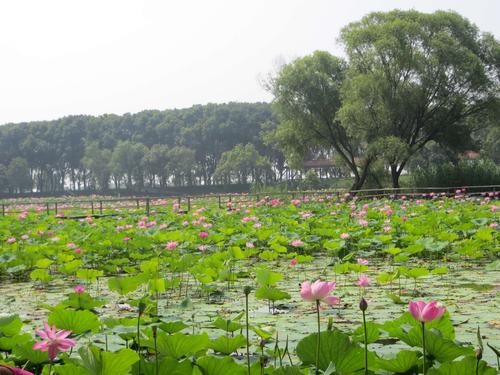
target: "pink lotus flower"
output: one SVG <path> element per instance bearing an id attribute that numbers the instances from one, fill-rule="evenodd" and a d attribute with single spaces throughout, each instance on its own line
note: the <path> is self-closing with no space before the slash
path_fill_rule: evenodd
<path id="1" fill-rule="evenodd" d="M 71 242 L 67 244 L 67 246 L 66 244 L 67 248 L 71 249 L 75 249 L 76 248 L 76 244 L 75 244 Z"/>
<path id="2" fill-rule="evenodd" d="M 77 294 L 81 294 L 85 292 L 85 287 L 81 285 L 78 285 L 74 287 L 74 292 Z"/>
<path id="3" fill-rule="evenodd" d="M 300 247 L 304 245 L 304 242 L 299 239 L 298 239 L 291 241 L 291 245 L 294 247 Z"/>
<path id="4" fill-rule="evenodd" d="M 386 233 L 391 231 L 393 229 L 389 226 L 385 226 L 384 228 L 383 226 L 383 231 L 386 232 Z"/>
<path id="5" fill-rule="evenodd" d="M 341 239 L 346 239 L 350 238 L 350 237 L 349 233 L 342 233 L 340 236 Z"/>
<path id="6" fill-rule="evenodd" d="M 400 218 L 402 219 L 401 220 L 404 222 L 406 222 L 408 219 L 408 217 L 404 216 Z"/>
<path id="7" fill-rule="evenodd" d="M 124 241 L 126 242 L 131 240 L 131 238 L 129 237 L 124 237 L 123 240 Z"/>
<path id="8" fill-rule="evenodd" d="M 44 322 L 44 330 L 36 330 L 35 333 L 45 341 L 35 343 L 33 347 L 34 350 L 40 350 L 43 352 L 48 352 L 49 357 L 52 362 L 55 359 L 59 351 L 61 352 L 65 352 L 72 347 L 76 345 L 76 341 L 72 339 L 66 339 L 72 332 L 68 330 L 62 330 L 56 331 L 56 327 L 54 324 L 51 329 L 48 323 Z"/>
<path id="9" fill-rule="evenodd" d="M 491 207 L 491 212 L 497 212 L 499 210 L 499 206 L 493 205 Z"/>
<path id="10" fill-rule="evenodd" d="M 366 227 L 370 224 L 369 223 L 367 220 L 363 219 L 359 219 L 358 222 L 361 226 Z"/>
<path id="11" fill-rule="evenodd" d="M 494 229 L 498 227 L 498 223 L 494 222 L 493 222 L 489 224 L 489 227 Z"/>
<path id="12" fill-rule="evenodd" d="M 165 245 L 166 249 L 171 250 L 173 250 L 177 248 L 178 244 L 178 243 L 174 241 L 170 241 Z"/>
<path id="13" fill-rule="evenodd" d="M 168 227 L 168 225 L 164 223 L 162 223 L 161 225 L 160 223 L 159 229 L 164 229 Z"/>
<path id="14" fill-rule="evenodd" d="M 247 242 L 246 243 L 246 247 L 249 248 L 253 248 L 256 246 L 252 243 L 254 242 L 249 241 Z"/>
<path id="15" fill-rule="evenodd" d="M 199 247 L 198 245 L 198 250 L 202 252 L 205 252 L 208 248 L 208 246 L 206 245 L 200 245 Z"/>
<path id="16" fill-rule="evenodd" d="M 331 305 L 339 303 L 339 298 L 332 296 L 328 296 L 335 287 L 337 283 L 333 282 L 324 282 L 320 280 L 316 280 L 312 285 L 309 281 L 306 281 L 301 284 L 301 289 L 300 294 L 302 298 L 306 301 L 314 302 L 317 301 L 322 301 L 326 303 Z"/>
<path id="17" fill-rule="evenodd" d="M 82 250 L 80 248 L 76 248 L 74 251 L 75 254 L 81 254 Z"/>
<path id="18" fill-rule="evenodd" d="M 4 364 L 0 364 L 0 369 L 5 368 L 3 369 L 7 369 L 10 371 L 12 375 L 34 375 L 33 373 L 28 371 L 10 366 Z"/>
<path id="19" fill-rule="evenodd" d="M 21 236 L 21 239 L 24 240 L 28 240 L 29 239 L 29 235 L 25 234 Z"/>
<path id="20" fill-rule="evenodd" d="M 295 266 L 297 263 L 297 259 L 294 258 L 290 260 L 290 265 Z"/>
<path id="21" fill-rule="evenodd" d="M 358 265 L 362 265 L 365 266 L 369 264 L 369 261 L 365 259 L 361 258 L 357 258 L 357 263 Z"/>
<path id="22" fill-rule="evenodd" d="M 199 233 L 199 237 L 202 238 L 206 238 L 210 235 L 208 234 L 210 233 L 203 231 Z"/>
<path id="23" fill-rule="evenodd" d="M 184 226 L 188 226 L 189 225 L 189 221 L 183 221 L 182 224 Z"/>
<path id="24" fill-rule="evenodd" d="M 357 285 L 360 287 L 364 288 L 369 286 L 370 284 L 370 280 L 366 275 L 362 274 L 361 274 L 357 282 Z"/>
<path id="25" fill-rule="evenodd" d="M 17 241 L 15 237 L 11 237 L 9 238 L 5 241 L 9 244 L 17 243 L 15 242 Z"/>
<path id="26" fill-rule="evenodd" d="M 415 319 L 420 322 L 427 322 L 432 321 L 438 319 L 443 315 L 446 310 L 445 307 L 438 307 L 436 301 L 431 301 L 430 303 L 426 303 L 423 301 L 411 301 L 408 306 L 408 310 Z"/>

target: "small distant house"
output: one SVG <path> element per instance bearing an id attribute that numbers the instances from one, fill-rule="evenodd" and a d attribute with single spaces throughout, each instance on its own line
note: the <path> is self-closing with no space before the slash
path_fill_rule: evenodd
<path id="1" fill-rule="evenodd" d="M 303 168 L 306 170 L 310 170 L 312 169 L 319 170 L 319 177 L 321 178 L 324 170 L 335 167 L 335 163 L 331 160 L 327 159 L 319 159 L 317 160 L 311 160 L 303 161 Z M 325 175 L 327 175 L 326 172 Z"/>

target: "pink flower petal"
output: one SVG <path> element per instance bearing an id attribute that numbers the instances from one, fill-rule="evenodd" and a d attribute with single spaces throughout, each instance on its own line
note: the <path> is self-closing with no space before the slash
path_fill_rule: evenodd
<path id="1" fill-rule="evenodd" d="M 336 305 L 340 303 L 340 299 L 337 297 L 334 296 L 330 296 L 323 299 L 324 302 L 330 305 Z"/>
<path id="2" fill-rule="evenodd" d="M 307 301 L 313 301 L 315 300 L 312 294 L 311 285 L 309 281 L 306 281 L 301 284 L 301 289 L 300 294 L 303 299 Z"/>

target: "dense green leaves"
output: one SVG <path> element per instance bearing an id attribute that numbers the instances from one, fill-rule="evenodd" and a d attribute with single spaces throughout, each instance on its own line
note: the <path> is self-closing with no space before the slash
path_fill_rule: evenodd
<path id="1" fill-rule="evenodd" d="M 415 351 L 403 350 L 397 353 L 395 357 L 391 359 L 377 358 L 377 365 L 382 369 L 396 373 L 406 373 L 410 370 L 418 366 L 419 353 Z"/>
<path id="2" fill-rule="evenodd" d="M 158 332 L 158 337 L 157 342 L 158 352 L 162 355 L 179 359 L 189 354 L 194 354 L 201 351 L 206 351 L 210 345 L 210 340 L 207 334 L 205 333 L 198 335 L 185 335 L 181 333 L 177 333 L 170 335 L 168 335 L 162 332 Z M 144 344 L 151 348 L 154 348 L 154 341 L 151 339 L 144 343 Z"/>
<path id="3" fill-rule="evenodd" d="M 220 359 L 212 357 L 205 356 L 198 359 L 197 364 L 201 370 L 203 375 L 243 375 L 247 374 L 246 368 L 236 364 L 232 358 L 227 357 Z"/>
<path id="4" fill-rule="evenodd" d="M 477 373 L 476 368 L 478 362 L 475 357 L 467 357 L 462 360 L 453 362 L 444 363 L 438 369 L 434 368 L 428 371 L 428 375 L 467 375 L 471 374 L 486 375 L 494 375 L 498 373 L 494 368 L 487 366 L 484 361 L 479 361 L 479 366 Z"/>
<path id="5" fill-rule="evenodd" d="M 74 334 L 80 334 L 88 331 L 97 332 L 100 327 L 100 323 L 96 315 L 86 310 L 73 310 L 57 308 L 49 314 L 48 321 L 49 325 L 55 325 L 59 329 L 63 329 L 70 330 Z"/>
<path id="6" fill-rule="evenodd" d="M 321 332 L 321 348 L 319 358 L 319 369 L 326 370 L 332 362 L 335 366 L 336 370 L 341 373 L 353 373 L 364 368 L 364 357 L 363 350 L 357 345 L 352 343 L 349 336 L 337 330 Z M 315 364 L 317 334 L 311 334 L 300 341 L 297 346 L 297 354 L 301 360 L 306 365 L 311 365 Z"/>
<path id="7" fill-rule="evenodd" d="M 129 373 L 132 365 L 139 360 L 139 356 L 133 351 L 129 349 L 123 349 L 117 352 L 105 352 L 94 346 L 89 346 L 83 347 L 78 351 L 82 360 L 73 362 L 77 363 L 86 370 L 86 374 L 91 375 L 125 375 Z"/>

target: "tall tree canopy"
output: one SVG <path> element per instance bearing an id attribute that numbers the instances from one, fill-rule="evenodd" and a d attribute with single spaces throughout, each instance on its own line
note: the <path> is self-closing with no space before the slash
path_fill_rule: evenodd
<path id="1" fill-rule="evenodd" d="M 361 153 L 363 142 L 344 125 L 338 118 L 337 114 L 342 105 L 341 90 L 344 83 L 347 65 L 343 60 L 323 51 L 317 51 L 311 55 L 300 58 L 282 67 L 277 76 L 271 79 L 270 88 L 275 97 L 273 104 L 280 120 L 280 124 L 277 130 L 277 136 L 281 141 L 281 146 L 289 158 L 296 161 L 303 160 L 304 156 L 324 151 L 334 150 L 349 168 L 354 178 L 353 189 L 360 189 L 366 178 L 369 166 L 373 160 L 372 156 Z"/>
<path id="2" fill-rule="evenodd" d="M 339 114 L 340 121 L 356 131 L 359 136 L 371 140 L 371 150 L 387 161 L 390 167 L 394 187 L 399 187 L 399 178 L 409 159 L 431 141 L 459 149 L 467 148 L 472 142 L 471 133 L 474 129 L 471 125 L 470 117 L 480 115 L 498 104 L 500 69 L 500 45 L 491 34 L 481 34 L 476 26 L 455 12 L 441 11 L 429 14 L 412 11 L 395 10 L 387 13 L 373 13 L 366 16 L 360 21 L 349 24 L 341 31 L 341 40 L 345 46 L 349 61 L 349 67 L 343 91 L 343 104 Z"/>
<path id="3" fill-rule="evenodd" d="M 266 103 L 230 103 L 199 105 L 184 109 L 160 111 L 144 111 L 136 114 L 92 116 L 71 116 L 52 121 L 9 124 L 0 127 L 0 164 L 2 164 L 0 180 L 0 191 L 19 191 L 18 180 L 9 182 L 15 175 L 7 173 L 11 162 L 19 157 L 27 163 L 28 173 L 32 178 L 33 186 L 27 186 L 23 175 L 22 190 L 50 192 L 66 190 L 97 189 L 106 190 L 113 187 L 140 190 L 145 186 L 163 188 L 169 185 L 208 185 L 213 183 L 214 174 L 223 153 L 232 149 L 239 144 L 252 144 L 260 154 L 268 156 L 276 171 L 282 171 L 284 167 L 283 156 L 280 151 L 265 144 L 260 137 L 264 124 L 274 124 L 274 118 L 270 105 Z M 270 182 L 280 177 L 279 172 L 274 175 L 266 175 Z M 17 159 L 13 165 L 26 166 Z"/>

